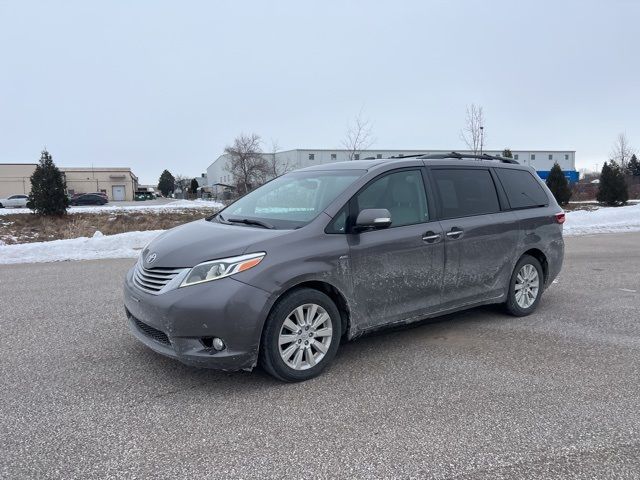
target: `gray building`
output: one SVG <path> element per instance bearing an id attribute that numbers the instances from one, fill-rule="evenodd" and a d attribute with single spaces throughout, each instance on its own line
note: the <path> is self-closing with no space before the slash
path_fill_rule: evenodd
<path id="1" fill-rule="evenodd" d="M 350 151 L 342 149 L 296 149 L 270 153 L 263 153 L 264 158 L 272 162 L 274 158 L 279 169 L 288 171 L 309 166 L 327 163 L 350 160 Z M 573 182 L 578 180 L 578 173 L 575 168 L 575 151 L 569 150 L 512 150 L 513 156 L 519 163 L 533 167 L 544 180 L 547 176 L 554 163 L 558 163 L 569 180 Z M 207 169 L 208 184 L 213 194 L 220 194 L 225 185 L 233 184 L 233 180 L 227 169 L 229 154 L 222 154 Z M 453 150 L 435 150 L 431 149 L 411 150 L 370 149 L 360 151 L 354 156 L 354 160 L 369 158 L 376 158 L 380 159 L 418 154 L 448 153 Z M 502 150 L 486 150 L 485 153 L 492 155 L 501 155 Z M 454 150 L 463 153 L 472 153 L 467 150 Z"/>

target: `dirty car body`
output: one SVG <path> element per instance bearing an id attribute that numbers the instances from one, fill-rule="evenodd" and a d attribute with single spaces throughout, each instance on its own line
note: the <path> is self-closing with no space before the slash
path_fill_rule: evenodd
<path id="1" fill-rule="evenodd" d="M 144 248 L 136 265 L 127 273 L 124 288 L 125 307 L 133 335 L 151 349 L 191 365 L 231 370 L 250 369 L 257 365 L 260 347 L 265 348 L 265 330 L 279 303 L 299 289 L 320 291 L 335 304 L 341 336 L 351 339 L 377 328 L 432 317 L 484 304 L 509 302 L 510 286 L 517 296 L 520 276 L 514 269 L 523 258 L 534 258 L 541 278 L 534 302 L 560 272 L 564 251 L 562 229 L 563 214 L 550 192 L 530 168 L 491 160 L 411 158 L 355 161 L 321 165 L 292 172 L 261 187 L 209 219 L 196 221 L 165 232 Z M 204 261 L 207 277 L 190 278 Z M 522 281 L 521 289 L 532 293 L 535 280 Z M 310 370 L 316 368 L 310 352 L 304 354 Z M 527 314 L 536 306 L 532 303 L 520 313 Z M 282 195 L 288 198 L 289 204 L 283 205 Z M 220 275 L 211 282 L 208 275 Z M 526 188 L 517 184 L 524 179 Z"/>

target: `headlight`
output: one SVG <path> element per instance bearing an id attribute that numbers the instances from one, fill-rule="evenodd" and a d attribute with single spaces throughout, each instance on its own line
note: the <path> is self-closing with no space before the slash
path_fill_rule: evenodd
<path id="1" fill-rule="evenodd" d="M 181 287 L 207 282 L 230 276 L 249 269 L 259 264 L 267 253 L 264 252 L 250 254 L 205 262 L 195 266 L 188 273 L 185 279 L 180 286 Z"/>

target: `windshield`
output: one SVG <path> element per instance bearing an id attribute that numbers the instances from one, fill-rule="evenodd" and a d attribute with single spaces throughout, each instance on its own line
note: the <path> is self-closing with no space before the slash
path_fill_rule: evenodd
<path id="1" fill-rule="evenodd" d="M 342 170 L 338 171 L 307 171 L 293 172 L 275 179 L 244 196 L 219 213 L 216 218 L 222 222 L 239 222 L 250 225 L 260 225 L 267 228 L 288 229 L 294 229 L 309 223 L 352 183 L 366 172 L 363 170 Z"/>

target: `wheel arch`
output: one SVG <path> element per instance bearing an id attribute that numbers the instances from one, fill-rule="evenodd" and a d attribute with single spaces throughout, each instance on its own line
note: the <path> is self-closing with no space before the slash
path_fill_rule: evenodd
<path id="1" fill-rule="evenodd" d="M 547 257 L 543 251 L 537 248 L 532 248 L 522 253 L 521 258 L 526 255 L 533 256 L 531 257 L 536 258 L 542 267 L 543 271 L 543 282 L 546 286 L 547 281 L 549 277 L 549 265 Z"/>
<path id="2" fill-rule="evenodd" d="M 273 301 L 267 316 L 275 309 L 278 304 L 285 296 L 294 291 L 307 288 L 319 291 L 327 295 L 334 303 L 340 314 L 341 322 L 341 335 L 345 335 L 350 331 L 351 325 L 351 311 L 345 295 L 335 286 L 328 282 L 320 280 L 305 280 L 290 286 L 278 294 L 277 298 Z M 263 331 L 264 333 L 264 324 Z"/>

